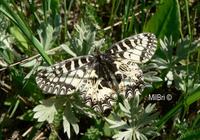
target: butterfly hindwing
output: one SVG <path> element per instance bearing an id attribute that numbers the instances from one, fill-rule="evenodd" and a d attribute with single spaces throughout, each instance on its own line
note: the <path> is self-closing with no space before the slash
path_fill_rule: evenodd
<path id="1" fill-rule="evenodd" d="M 127 98 L 131 98 L 133 95 L 137 94 L 142 91 L 143 81 L 144 79 L 142 70 L 139 67 L 135 62 L 129 60 L 123 59 L 122 60 L 118 59 L 119 60 L 115 60 L 115 62 L 114 62 L 117 68 L 117 71 L 115 72 L 115 76 L 118 82 L 119 93 L 123 96 Z"/>

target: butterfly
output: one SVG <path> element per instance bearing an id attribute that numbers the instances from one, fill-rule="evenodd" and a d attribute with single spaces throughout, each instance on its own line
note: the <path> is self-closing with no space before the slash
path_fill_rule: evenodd
<path id="1" fill-rule="evenodd" d="M 97 53 L 99 54 L 81 56 L 73 58 L 68 59 L 48 67 L 43 68 L 37 72 L 36 82 L 40 89 L 45 93 L 60 95 L 68 95 L 78 91 L 81 95 L 86 104 L 94 109 L 94 110 L 102 112 L 112 107 L 118 95 L 122 95 L 126 98 L 131 98 L 135 94 L 139 94 L 144 85 L 143 86 L 144 80 L 143 73 L 138 64 L 146 63 L 154 54 L 156 50 L 157 44 L 157 40 L 155 35 L 151 33 L 141 33 L 124 39 L 114 44 L 107 50 L 103 53 Z"/>

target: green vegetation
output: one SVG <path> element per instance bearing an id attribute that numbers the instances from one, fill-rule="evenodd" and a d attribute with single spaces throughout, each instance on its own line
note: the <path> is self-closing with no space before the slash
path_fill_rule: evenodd
<path id="1" fill-rule="evenodd" d="M 150 0 L 146 1 L 142 0 L 79 0 L 57 0 L 27 1 L 1 0 L 0 3 L 0 139 L 73 139 L 91 140 L 104 139 L 131 140 L 164 139 L 195 140 L 200 138 L 200 25 L 200 2 L 196 0 L 191 1 L 185 0 Z M 158 45 L 156 53 L 148 63 L 140 66 L 144 72 L 146 87 L 140 96 L 135 96 L 130 100 L 119 98 L 111 111 L 106 114 L 96 112 L 84 104 L 78 93 L 63 97 L 59 97 L 49 95 L 45 95 L 40 91 L 35 82 L 35 74 L 38 68 L 45 65 L 50 65 L 72 57 L 94 53 L 96 49 L 103 52 L 115 42 L 124 38 L 142 32 L 152 32 L 158 37 Z M 161 95 L 155 100 L 153 100 L 156 95 Z"/>

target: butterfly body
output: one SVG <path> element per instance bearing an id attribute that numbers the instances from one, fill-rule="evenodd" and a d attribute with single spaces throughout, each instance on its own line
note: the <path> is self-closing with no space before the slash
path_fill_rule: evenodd
<path id="1" fill-rule="evenodd" d="M 142 33 L 137 35 L 130 37 L 116 43 L 109 49 L 104 53 L 98 53 L 94 55 L 89 55 L 68 59 L 62 62 L 58 63 L 54 65 L 40 70 L 37 75 L 36 81 L 39 86 L 45 93 L 49 93 L 59 95 L 66 95 L 74 93 L 75 91 L 79 91 L 82 97 L 85 101 L 87 105 L 92 107 L 96 110 L 101 112 L 107 109 L 111 108 L 117 97 L 119 93 L 127 98 L 131 97 L 135 94 L 139 94 L 143 86 L 143 75 L 142 71 L 137 64 L 147 62 L 153 55 L 156 49 L 156 43 L 157 43 L 155 35 L 148 33 Z"/>

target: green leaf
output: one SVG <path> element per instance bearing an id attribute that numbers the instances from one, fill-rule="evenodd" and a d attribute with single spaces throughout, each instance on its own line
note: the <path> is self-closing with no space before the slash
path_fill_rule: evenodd
<path id="1" fill-rule="evenodd" d="M 197 49 L 199 45 L 200 41 L 200 40 L 195 40 L 192 42 L 190 41 L 188 37 L 184 38 L 183 40 L 179 40 L 177 47 L 176 54 L 177 57 L 178 55 L 177 60 L 178 61 L 179 61 L 183 59 L 187 59 L 187 58 L 190 54 L 191 53 Z"/>
<path id="2" fill-rule="evenodd" d="M 3 35 L 3 33 L 0 37 L 0 60 L 1 60 L 0 64 L 1 66 L 5 66 L 5 67 L 9 64 L 13 63 L 14 55 L 14 49 L 9 45 L 12 44 L 11 39 L 10 37 L 7 37 L 7 35 Z"/>
<path id="3" fill-rule="evenodd" d="M 64 132 L 67 132 L 68 139 L 69 138 L 71 137 L 70 124 L 66 117 L 64 115 L 63 118 L 63 122 Z"/>
<path id="4" fill-rule="evenodd" d="M 55 114 L 57 114 L 57 111 L 55 107 L 55 99 L 46 99 L 48 100 L 44 100 L 42 103 L 42 104 L 36 106 L 33 110 L 35 112 L 36 112 L 33 117 L 34 118 L 38 119 L 38 122 L 49 121 L 47 122 L 52 123 L 54 119 Z"/>
<path id="5" fill-rule="evenodd" d="M 119 106 L 122 111 L 128 114 L 130 114 L 130 106 L 128 107 L 124 106 L 120 103 L 119 102 Z"/>
<path id="6" fill-rule="evenodd" d="M 54 31 L 53 27 L 49 24 L 45 25 L 47 24 L 42 24 L 42 28 L 40 29 L 38 29 L 38 33 L 40 37 L 41 43 L 43 44 L 44 50 L 48 50 L 50 49 L 55 38 L 53 38 L 53 35 Z"/>
<path id="7" fill-rule="evenodd" d="M 168 67 L 168 62 L 164 59 L 161 58 L 157 58 L 151 61 L 157 64 L 157 68 L 162 70 L 163 69 L 167 69 Z"/>
<path id="8" fill-rule="evenodd" d="M 156 76 L 151 75 L 153 76 L 149 75 L 145 75 L 145 81 L 152 82 L 159 82 L 163 81 L 160 77 Z"/>
<path id="9" fill-rule="evenodd" d="M 185 133 L 182 133 L 182 134 L 179 138 L 178 140 L 198 140 L 199 137 L 200 139 L 200 130 L 196 129 L 198 130 L 189 130 Z"/>
<path id="10" fill-rule="evenodd" d="M 124 100 L 123 105 L 121 103 L 120 108 L 122 110 L 118 110 L 121 112 L 113 112 L 109 119 L 107 118 L 104 119 L 108 122 L 110 128 L 115 130 L 114 131 L 115 135 L 113 137 L 114 139 L 121 140 L 147 140 L 147 135 L 150 136 L 156 136 L 160 133 L 156 132 L 157 126 L 156 128 L 154 123 L 155 123 L 158 116 L 158 114 L 154 112 L 155 104 L 150 104 L 145 108 L 144 109 L 143 105 L 139 104 L 139 95 L 137 95 L 129 101 Z M 128 112 L 127 109 L 130 110 L 130 113 L 126 113 Z M 152 134 L 153 135 L 148 135 L 148 134 Z M 126 115 L 129 114 L 131 115 Z"/>
<path id="11" fill-rule="evenodd" d="M 158 38 L 164 38 L 164 36 L 170 37 L 171 35 L 174 40 L 178 40 L 180 36 L 181 21 L 180 16 L 181 18 L 179 11 L 180 11 L 179 7 L 178 0 L 161 0 L 156 12 L 152 18 L 148 21 L 144 27 L 144 31 L 147 32 L 151 32 L 155 33 Z"/>
<path id="12" fill-rule="evenodd" d="M 28 61 L 24 63 L 21 63 L 20 66 L 25 67 L 34 67 L 32 66 L 36 65 L 37 62 L 36 59 L 34 59 L 29 61 Z"/>
<path id="13" fill-rule="evenodd" d="M 200 98 L 200 86 L 192 93 L 191 94 L 191 95 L 187 97 L 186 101 L 185 102 L 187 106 L 188 106 L 196 101 L 198 101 Z"/>
<path id="14" fill-rule="evenodd" d="M 148 104 L 146 108 L 145 109 L 145 113 L 151 113 L 155 107 L 156 104 Z"/>
<path id="15" fill-rule="evenodd" d="M 26 48 L 27 50 L 29 45 L 28 42 L 20 31 L 16 26 L 14 26 L 10 28 L 10 31 L 11 33 L 21 45 L 23 47 L 20 47 L 20 45 L 18 45 L 19 49 L 23 52 L 24 52 Z"/>
<path id="16" fill-rule="evenodd" d="M 139 95 L 135 95 L 135 97 L 131 100 L 131 104 L 132 106 L 130 107 L 134 108 L 132 107 L 137 108 L 139 107 Z"/>
<path id="17" fill-rule="evenodd" d="M 127 127 L 126 122 L 122 121 L 124 120 L 118 120 L 120 121 L 117 120 L 113 121 L 107 118 L 105 118 L 108 123 L 111 124 L 110 128 L 116 128 Z"/>
<path id="18" fill-rule="evenodd" d="M 122 111 L 128 116 L 129 116 L 131 112 L 130 113 L 131 107 L 127 99 L 124 99 L 123 104 L 119 103 L 119 106 Z"/>
<path id="19" fill-rule="evenodd" d="M 71 108 L 71 106 L 69 102 L 66 102 L 66 105 L 63 117 L 63 122 L 64 132 L 66 132 L 69 139 L 71 136 L 70 124 L 71 124 L 75 133 L 78 134 L 79 132 L 79 127 L 77 123 L 78 123 L 78 120 L 75 116 Z"/>
<path id="20" fill-rule="evenodd" d="M 31 60 L 31 61 L 24 64 L 22 64 L 20 65 L 26 67 L 30 67 L 34 66 L 33 67 L 31 70 L 31 72 L 30 70 L 28 74 L 25 74 L 27 75 L 23 78 L 25 79 L 29 79 L 35 72 L 38 67 L 39 64 L 38 63 L 35 59 L 33 60 Z M 34 60 L 35 60 L 35 61 L 34 62 Z"/>
<path id="21" fill-rule="evenodd" d="M 38 40 L 32 33 L 29 27 L 28 26 L 23 20 L 16 12 L 17 11 L 13 10 L 12 6 L 9 5 L 9 2 L 5 1 L 6 0 L 1 0 L 1 4 L 0 11 L 12 21 L 19 29 L 24 35 L 33 45 L 38 51 L 44 59 L 48 64 L 51 64 L 51 60 L 50 59 L 42 48 L 43 48 L 41 44 Z"/>
<path id="22" fill-rule="evenodd" d="M 121 140 L 131 140 L 132 138 L 132 131 L 134 131 L 130 128 L 128 129 L 126 130 L 128 131 L 120 132 L 112 137 L 114 138 L 112 139 Z"/>
<path id="23" fill-rule="evenodd" d="M 68 41 L 66 44 L 62 44 L 59 46 L 63 49 L 69 54 L 74 57 L 78 56 L 75 54 L 77 53 L 75 53 L 70 49 L 69 45 L 70 45 Z"/>

